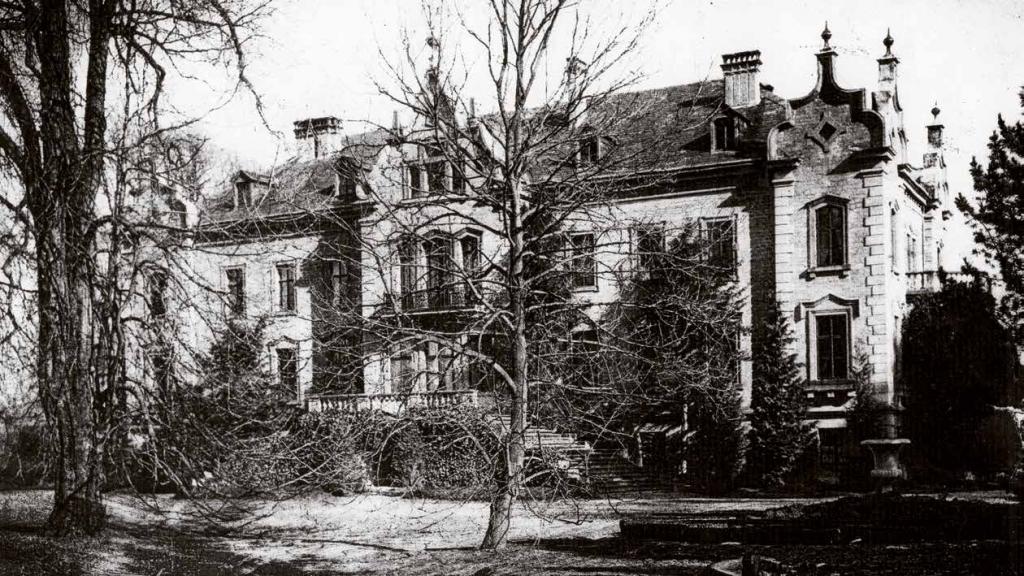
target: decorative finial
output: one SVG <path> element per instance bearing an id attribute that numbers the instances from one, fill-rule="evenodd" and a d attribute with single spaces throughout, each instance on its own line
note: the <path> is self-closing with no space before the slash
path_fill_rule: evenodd
<path id="1" fill-rule="evenodd" d="M 886 53 L 885 56 L 892 56 L 891 48 L 894 43 L 894 40 L 891 35 L 891 30 L 887 28 L 887 34 L 883 41 L 883 43 L 886 49 Z"/>
<path id="2" fill-rule="evenodd" d="M 828 26 L 827 20 L 825 23 L 825 27 L 820 37 L 824 40 L 823 50 L 827 50 L 831 49 L 829 42 L 832 36 Z"/>
<path id="3" fill-rule="evenodd" d="M 933 115 L 933 121 L 937 123 L 938 121 L 938 117 L 941 111 L 936 102 L 931 110 L 931 114 Z"/>

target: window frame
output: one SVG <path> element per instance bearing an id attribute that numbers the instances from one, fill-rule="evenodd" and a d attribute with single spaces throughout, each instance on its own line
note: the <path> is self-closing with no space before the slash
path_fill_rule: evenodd
<path id="1" fill-rule="evenodd" d="M 737 131 L 736 122 L 734 118 L 727 116 L 722 116 L 712 121 L 711 126 L 712 152 L 720 152 L 735 151 L 737 148 Z M 718 134 L 721 130 L 722 134 Z"/>
<path id="2" fill-rule="evenodd" d="M 227 294 L 224 304 L 227 314 L 236 318 L 245 317 L 248 303 L 246 289 L 246 269 L 244 265 L 223 266 L 222 273 L 225 293 Z M 232 289 L 232 283 L 230 275 L 234 272 L 238 272 L 239 276 L 239 292 L 236 299 Z"/>
<path id="3" fill-rule="evenodd" d="M 841 197 L 826 195 L 812 202 L 807 205 L 808 241 L 808 277 L 813 279 L 816 275 L 835 274 L 846 276 L 851 268 L 850 261 L 850 229 L 849 200 Z M 837 264 L 819 264 L 820 259 L 819 242 L 819 216 L 821 211 L 838 209 L 841 216 L 841 237 L 843 242 L 841 251 L 842 261 Z"/>
<path id="4" fill-rule="evenodd" d="M 641 223 L 633 225 L 630 229 L 631 239 L 631 253 L 634 259 L 635 270 L 648 275 L 656 269 L 658 258 L 664 255 L 667 251 L 666 223 L 663 221 L 654 223 Z M 644 240 L 656 235 L 655 242 L 657 246 L 652 250 L 645 250 Z"/>
<path id="5" fill-rule="evenodd" d="M 147 308 L 151 319 L 161 319 L 167 316 L 167 290 L 169 281 L 168 272 L 162 268 L 151 272 L 147 278 Z"/>
<path id="6" fill-rule="evenodd" d="M 298 267 L 296 261 L 283 261 L 275 263 L 274 267 L 277 290 L 277 312 L 283 314 L 293 314 L 297 313 L 298 306 L 297 297 Z M 291 271 L 291 278 L 286 280 L 282 275 L 283 270 Z"/>
<path id="7" fill-rule="evenodd" d="M 284 387 L 289 387 L 298 395 L 300 392 L 300 368 L 299 347 L 293 343 L 286 345 L 279 345 L 274 347 L 275 353 L 276 372 L 278 384 Z M 285 366 L 290 364 L 292 369 L 290 375 L 292 382 L 285 382 Z M 283 357 L 286 353 L 291 355 L 290 363 L 286 363 Z"/>
<path id="8" fill-rule="evenodd" d="M 833 303 L 818 309 L 807 310 L 806 320 L 807 354 L 806 358 L 807 380 L 810 385 L 849 385 L 852 381 L 853 363 L 854 320 L 857 316 L 857 306 Z M 845 335 L 845 350 L 846 372 L 845 377 L 823 379 L 820 374 L 819 359 L 819 341 L 818 320 L 825 317 L 840 317 L 844 319 Z"/>
<path id="9" fill-rule="evenodd" d="M 700 219 L 700 233 L 703 240 L 707 241 L 708 245 L 704 247 L 705 251 L 704 257 L 705 263 L 711 266 L 717 266 L 715 262 L 714 245 L 723 245 L 719 240 L 711 238 L 711 227 L 723 224 L 728 225 L 730 261 L 727 266 L 722 266 L 723 270 L 728 270 L 731 275 L 735 277 L 738 273 L 739 265 L 738 240 L 738 217 L 734 214 L 725 216 L 705 217 Z"/>
<path id="10" fill-rule="evenodd" d="M 595 291 L 599 290 L 597 247 L 597 235 L 591 231 L 574 231 L 566 234 L 570 286 L 573 291 Z M 581 246 L 575 242 L 576 238 L 589 238 L 590 247 L 589 256 L 580 251 Z M 583 271 L 580 262 L 589 262 L 589 271 Z M 585 277 L 589 278 L 593 281 L 589 283 L 580 283 L 579 280 Z"/>

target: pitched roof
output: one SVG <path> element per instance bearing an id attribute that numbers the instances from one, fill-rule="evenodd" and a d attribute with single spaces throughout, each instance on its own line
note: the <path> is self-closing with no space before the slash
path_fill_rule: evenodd
<path id="1" fill-rule="evenodd" d="M 215 224 L 247 218 L 266 218 L 286 214 L 314 212 L 332 207 L 349 199 L 332 195 L 337 176 L 351 176 L 356 172 L 370 170 L 378 154 L 387 142 L 389 130 L 379 129 L 373 131 L 344 136 L 338 151 L 323 157 L 314 159 L 294 157 L 265 174 L 241 170 L 231 184 L 207 200 L 205 208 L 209 223 Z M 234 182 L 239 179 L 253 182 L 252 200 L 254 205 L 250 208 L 235 207 Z"/>

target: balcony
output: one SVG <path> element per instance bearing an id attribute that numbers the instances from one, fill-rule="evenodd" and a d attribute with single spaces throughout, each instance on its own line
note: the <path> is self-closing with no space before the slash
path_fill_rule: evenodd
<path id="1" fill-rule="evenodd" d="M 377 394 L 337 394 L 309 395 L 306 399 L 306 409 L 311 412 L 335 411 L 352 413 L 362 411 L 377 410 L 388 414 L 397 415 L 410 408 L 442 408 L 458 406 L 478 406 L 478 390 L 444 390 L 440 391 L 417 393 Z"/>
<path id="2" fill-rule="evenodd" d="M 455 284 L 402 294 L 399 300 L 401 310 L 406 313 L 443 312 L 457 310 L 474 309 L 477 304 L 477 299 L 469 287 L 464 285 Z"/>
<path id="3" fill-rule="evenodd" d="M 941 291 L 944 283 L 961 283 L 968 284 L 974 282 L 976 278 L 984 282 L 987 290 L 991 290 L 990 278 L 982 276 L 977 277 L 969 273 L 937 271 L 906 272 L 908 295 L 932 293 Z"/>

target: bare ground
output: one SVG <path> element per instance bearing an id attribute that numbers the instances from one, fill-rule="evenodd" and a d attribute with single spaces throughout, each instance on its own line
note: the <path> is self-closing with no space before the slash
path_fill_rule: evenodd
<path id="1" fill-rule="evenodd" d="M 316 496 L 274 504 L 260 503 L 255 520 L 235 525 L 232 534 L 210 532 L 189 515 L 189 504 L 165 497 L 145 502 L 123 494 L 108 499 L 113 527 L 103 537 L 56 541 L 40 533 L 51 494 L 38 491 L 0 493 L 0 574 L 25 575 L 237 575 L 350 574 L 470 575 L 489 567 L 495 574 L 626 575 L 698 574 L 712 561 L 741 555 L 737 546 L 700 546 L 671 543 L 630 543 L 617 538 L 620 513 L 652 511 L 703 512 L 717 510 L 759 510 L 812 500 L 770 499 L 645 499 L 521 505 L 516 509 L 509 548 L 497 554 L 475 550 L 483 533 L 486 515 L 485 503 L 406 499 L 377 495 L 346 497 Z M 762 552 L 790 562 L 822 563 L 839 574 L 1013 574 L 1020 565 L 1020 549 L 988 541 L 958 545 L 791 547 L 760 548 Z"/>

